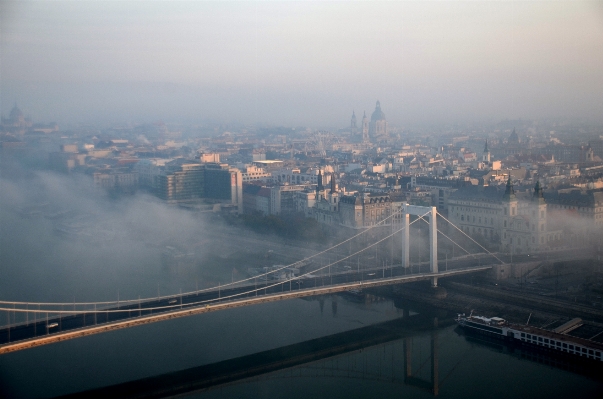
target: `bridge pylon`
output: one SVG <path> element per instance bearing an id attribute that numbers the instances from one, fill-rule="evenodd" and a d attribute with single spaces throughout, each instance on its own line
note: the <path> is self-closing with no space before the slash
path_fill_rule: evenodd
<path id="1" fill-rule="evenodd" d="M 402 236 L 402 263 L 405 268 L 410 267 L 409 220 L 409 215 L 423 216 L 427 215 L 429 219 L 429 230 L 430 262 L 430 272 L 434 273 L 438 273 L 437 246 L 437 211 L 436 207 L 428 207 L 405 204 L 403 205 L 402 218 L 403 229 Z M 438 277 L 432 277 L 431 281 L 433 287 L 437 287 Z"/>

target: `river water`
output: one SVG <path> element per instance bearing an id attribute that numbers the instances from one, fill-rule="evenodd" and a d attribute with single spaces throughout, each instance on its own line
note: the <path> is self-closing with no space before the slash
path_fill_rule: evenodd
<path id="1" fill-rule="evenodd" d="M 372 325 L 397 319 L 407 319 L 395 339 L 295 366 L 185 394 L 189 398 L 286 398 L 424 397 L 437 396 L 445 398 L 571 397 L 594 398 L 603 394 L 603 379 L 565 370 L 529 359 L 500 345 L 476 340 L 461 334 L 450 321 L 452 315 L 435 310 L 373 297 L 365 301 L 336 295 L 319 298 L 290 300 L 206 314 L 87 337 L 0 356 L 0 374 L 1 396 L 10 398 L 51 397 L 192 368 Z"/>
<path id="2" fill-rule="evenodd" d="M 63 342 L 0 356 L 0 398 L 32 398 L 53 397 L 204 366 L 310 340 L 356 330 L 399 319 L 403 321 L 393 338 L 309 362 L 183 395 L 192 398 L 304 398 L 429 397 L 435 395 L 452 398 L 602 397 L 603 379 L 567 371 L 528 359 L 499 346 L 470 340 L 458 334 L 451 322 L 453 315 L 422 307 L 376 298 L 365 301 L 337 295 L 321 298 L 298 299 L 227 310 L 157 323 Z M 188 239 L 197 252 L 207 252 L 207 267 L 221 262 L 227 265 L 245 259 L 259 258 L 266 262 L 286 262 L 285 258 L 271 260 L 265 254 L 278 253 L 280 248 L 260 237 L 249 237 L 249 233 L 231 232 L 217 237 L 214 222 L 201 220 L 150 200 L 136 199 L 110 207 L 94 202 L 71 189 L 72 182 L 46 175 L 41 188 L 32 193 L 11 183 L 3 183 L 8 189 L 0 192 L 0 296 L 2 300 L 79 302 L 137 298 L 195 290 L 197 275 L 166 275 L 159 258 L 164 247 Z M 55 233 L 56 227 L 67 224 L 72 227 L 97 226 L 84 238 L 66 238 Z M 28 210 L 23 217 L 23 205 L 41 192 L 50 204 L 42 208 L 44 217 Z M 54 218 L 55 210 L 85 207 L 68 220 Z M 213 284 L 229 282 L 235 271 L 230 268 L 213 278 Z M 0 325 L 8 322 L 6 312 L 1 312 Z"/>

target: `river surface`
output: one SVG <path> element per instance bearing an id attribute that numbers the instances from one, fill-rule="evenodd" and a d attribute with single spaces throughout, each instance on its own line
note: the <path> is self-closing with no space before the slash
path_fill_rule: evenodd
<path id="1" fill-rule="evenodd" d="M 548 398 L 565 397 L 596 398 L 603 394 L 603 379 L 580 374 L 528 359 L 502 346 L 465 337 L 449 322 L 452 315 L 373 297 L 363 302 L 337 295 L 306 300 L 297 299 L 211 313 L 77 339 L 0 356 L 0 382 L 3 398 L 51 397 L 86 390 L 205 365 L 392 320 L 406 317 L 408 321 L 397 339 L 310 362 L 195 392 L 189 392 L 183 397 L 198 398 L 298 398 L 424 397 L 437 396 L 447 398 L 506 398 L 513 397 Z"/>
<path id="2" fill-rule="evenodd" d="M 470 340 L 458 334 L 451 322 L 453 315 L 415 305 L 401 304 L 388 299 L 371 298 L 367 301 L 337 295 L 320 298 L 296 299 L 210 313 L 81 338 L 0 356 L 0 398 L 41 398 L 58 396 L 186 370 L 399 319 L 405 322 L 395 338 L 277 370 L 198 391 L 185 393 L 184 398 L 306 398 L 429 397 L 435 395 L 446 398 L 531 398 L 603 397 L 603 379 L 567 371 L 528 359 L 499 346 Z M 197 253 L 203 254 L 201 270 L 229 266 L 210 275 L 213 284 L 229 282 L 235 275 L 232 262 L 242 274 L 247 266 L 236 263 L 243 259 L 259 259 L 270 265 L 287 259 L 272 259 L 266 255 L 281 252 L 297 257 L 303 256 L 303 251 L 292 253 L 292 247 L 281 248 L 262 237 L 252 237 L 249 233 L 226 230 L 218 237 L 214 220 L 203 220 L 148 199 L 136 197 L 116 205 L 96 202 L 72 188 L 72 181 L 50 175 L 44 175 L 23 186 L 4 181 L 0 201 L 0 299 L 12 301 L 95 301 L 142 298 L 195 290 L 200 274 L 167 274 L 161 262 L 161 252 L 173 242 L 181 243 L 186 237 Z M 65 237 L 56 233 L 57 227 L 66 225 L 83 229 L 82 237 Z M 33 201 L 37 196 L 47 203 L 38 214 L 23 205 Z M 54 217 L 63 208 L 75 213 L 67 219 Z M 7 312 L 0 312 L 0 324 L 8 323 Z"/>

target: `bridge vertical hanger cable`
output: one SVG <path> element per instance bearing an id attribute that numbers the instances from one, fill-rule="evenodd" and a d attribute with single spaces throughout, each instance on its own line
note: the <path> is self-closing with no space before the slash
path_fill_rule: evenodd
<path id="1" fill-rule="evenodd" d="M 440 230 L 438 229 L 437 231 L 454 244 L 464 251 L 469 255 L 472 255 L 475 259 L 476 255 L 471 253 L 449 237 Z M 419 218 L 423 219 L 427 224 L 429 222 L 422 217 Z"/>
<path id="2" fill-rule="evenodd" d="M 444 217 L 441 213 L 437 212 L 438 215 L 447 222 L 458 230 L 481 248 L 485 250 L 487 253 L 491 255 L 503 264 L 505 264 L 505 262 L 503 261 L 494 254 L 480 244 L 454 224 Z"/>
<path id="3" fill-rule="evenodd" d="M 319 271 L 353 257 L 377 245 L 403 230 L 405 228 L 401 228 L 394 232 L 358 251 L 345 257 L 299 276 L 300 277 L 291 278 L 291 280 L 311 274 L 311 273 Z M 217 301 L 219 302 L 224 299 L 229 299 L 246 295 L 256 292 L 256 297 L 259 291 L 269 289 L 284 282 L 279 282 L 274 284 L 235 294 L 225 297 L 221 297 L 207 300 L 190 303 L 189 306 L 192 306 L 211 303 Z M 82 311 L 61 311 L 49 309 L 46 309 L 39 312 L 42 313 L 50 311 L 56 314 L 69 314 L 73 315 L 82 313 Z M 111 313 L 121 313 L 128 312 L 130 309 L 122 310 L 112 310 L 103 310 L 95 311 L 95 313 L 104 313 L 107 315 Z M 154 310 L 164 310 L 178 307 L 179 305 L 168 306 L 164 306 L 145 308 L 145 310 L 153 311 Z M 428 213 L 422 215 L 418 215 L 419 217 L 409 224 L 409 226 L 419 221 L 422 217 L 427 215 Z M 26 311 L 23 309 L 17 309 L 16 311 L 21 313 Z M 219 283 L 218 289 L 220 293 L 222 287 Z M 60 305 L 57 303 L 49 303 L 52 305 Z M 15 304 L 21 304 L 21 302 L 15 302 Z M 96 302 L 95 307 L 97 303 L 106 303 L 104 302 Z M 257 276 L 254 278 L 257 283 Z M 87 305 L 91 303 L 83 303 Z M 38 313 L 38 311 L 34 311 L 33 312 Z M 287 282 L 288 280 L 283 281 Z"/>
<path id="4" fill-rule="evenodd" d="M 339 247 L 344 244 L 382 225 L 383 223 L 397 215 L 402 213 L 402 210 L 397 210 L 392 214 L 357 234 L 347 239 L 324 250 L 300 260 L 272 271 L 268 272 L 252 277 L 223 285 L 222 287 L 233 285 L 254 279 L 254 278 L 266 276 L 270 274 L 299 264 Z M 115 304 L 115 301 L 98 301 L 94 302 L 80 302 L 74 304 L 81 305 L 89 305 L 95 303 L 99 305 L 108 305 Z M 73 303 L 43 302 L 38 302 L 34 304 L 53 306 L 64 305 Z M 210 288 L 184 293 L 188 295 L 195 292 L 203 292 L 212 291 L 219 287 L 215 286 Z M 4 301 L 0 300 L 0 304 L 17 304 L 22 305 L 26 302 L 14 301 Z M 158 294 L 156 298 L 157 300 L 166 299 L 171 297 L 174 295 L 168 295 L 161 298 L 159 291 L 159 283 L 158 286 Z M 131 300 L 121 301 L 121 303 L 133 304 L 137 302 L 136 298 Z M 145 300 L 151 300 L 150 296 L 149 298 L 145 298 Z M 118 298 L 118 303 L 120 302 Z"/>

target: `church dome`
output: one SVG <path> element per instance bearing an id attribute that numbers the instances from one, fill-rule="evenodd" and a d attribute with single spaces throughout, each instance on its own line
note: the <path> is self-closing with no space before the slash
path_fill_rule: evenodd
<path id="1" fill-rule="evenodd" d="M 382 111 L 380 105 L 380 101 L 377 101 L 375 110 L 372 114 L 371 119 L 371 121 L 375 122 L 373 121 L 386 120 L 385 115 Z"/>
<path id="2" fill-rule="evenodd" d="M 10 113 L 10 119 L 13 120 L 17 120 L 23 117 L 23 115 L 22 111 L 18 108 L 16 104 L 15 104 Z"/>

